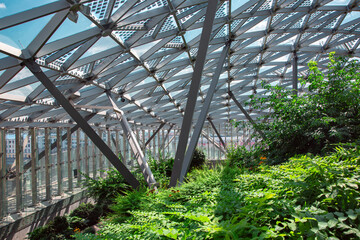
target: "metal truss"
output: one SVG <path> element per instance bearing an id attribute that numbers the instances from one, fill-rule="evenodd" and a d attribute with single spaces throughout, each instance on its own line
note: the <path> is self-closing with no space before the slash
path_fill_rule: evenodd
<path id="1" fill-rule="evenodd" d="M 110 92 L 116 99 L 120 99 L 117 104 L 127 117 L 130 123 L 140 127 L 156 129 L 163 122 L 167 128 L 179 129 L 182 123 L 193 75 L 198 58 L 201 31 L 204 26 L 205 13 L 210 1 L 199 0 L 59 0 L 0 18 L 0 32 L 13 42 L 0 42 L 0 127 L 55 127 L 59 126 L 72 127 L 76 124 L 50 93 L 24 66 L 23 62 L 31 59 L 41 66 L 43 72 L 83 117 L 93 113 L 97 114 L 89 121 L 89 125 L 120 129 L 118 118 L 109 103 L 106 93 Z M 221 72 L 207 116 L 216 124 L 233 119 L 248 119 L 229 98 L 228 91 L 229 87 L 239 103 L 245 102 L 251 94 L 267 94 L 261 86 L 262 81 L 297 89 L 296 77 L 307 76 L 307 64 L 309 60 L 317 60 L 320 68 L 326 67 L 328 53 L 334 51 L 339 55 L 360 56 L 360 0 L 337 1 L 323 0 L 250 0 L 243 3 L 233 0 L 223 0 L 218 2 L 201 77 L 200 88 L 196 97 L 192 123 L 196 123 L 207 94 L 222 49 L 227 41 L 232 40 L 229 56 Z M 29 26 L 33 27 L 34 35 L 25 46 L 20 47 L 15 44 L 22 40 L 7 34 Z M 247 108 L 246 112 L 254 119 L 263 114 Z M 64 33 L 64 29 L 74 25 L 79 29 L 69 29 L 69 34 Z M 39 30 L 38 21 L 44 25 Z"/>

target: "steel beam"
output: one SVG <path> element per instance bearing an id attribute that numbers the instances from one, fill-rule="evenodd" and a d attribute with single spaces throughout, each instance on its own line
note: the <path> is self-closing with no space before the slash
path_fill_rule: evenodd
<path id="1" fill-rule="evenodd" d="M 213 129 L 217 135 L 222 145 L 225 147 L 225 143 L 222 138 L 220 134 L 216 128 L 214 124 L 210 118 L 207 118 L 207 119 L 211 125 Z"/>
<path id="2" fill-rule="evenodd" d="M 218 0 L 208 1 L 204 24 L 200 40 L 198 52 L 189 92 L 183 120 L 180 134 L 179 141 L 176 153 L 170 183 L 170 187 L 175 187 L 180 177 L 181 171 L 182 166 L 187 144 L 192 122 L 195 107 L 197 98 L 199 92 L 203 69 L 205 62 L 208 47 L 212 30 L 214 20 L 217 8 Z"/>
<path id="3" fill-rule="evenodd" d="M 156 181 L 146 160 L 144 153 L 143 153 L 134 133 L 133 132 L 123 112 L 118 107 L 115 100 L 112 95 L 110 91 L 107 91 L 106 93 L 112 106 L 114 111 L 120 120 L 121 125 L 126 137 L 128 140 L 132 151 L 138 163 L 146 182 L 147 182 L 148 186 L 151 187 L 155 186 L 156 182 Z"/>
<path id="4" fill-rule="evenodd" d="M 235 103 L 243 113 L 248 120 L 252 124 L 254 128 L 260 135 L 263 139 L 267 139 L 266 138 L 263 132 L 256 127 L 256 123 L 255 122 L 247 112 L 237 100 L 231 91 L 228 91 L 229 96 L 232 98 Z"/>
<path id="5" fill-rule="evenodd" d="M 125 179 L 133 188 L 137 188 L 140 183 L 126 167 L 106 144 L 80 114 L 71 104 L 42 71 L 39 65 L 33 60 L 25 60 L 24 63 L 27 67 L 35 76 L 47 89 L 62 106 L 65 110 L 76 123 L 80 126 L 83 131 L 92 141 L 98 148 L 108 159 L 117 170 L 123 175 Z"/>
<path id="6" fill-rule="evenodd" d="M 209 88 L 207 92 L 206 97 L 196 124 L 188 147 L 184 158 L 182 164 L 181 175 L 180 173 L 179 183 L 182 183 L 184 178 L 186 175 L 189 167 L 191 163 L 192 157 L 198 142 L 199 137 L 201 134 L 202 129 L 207 116 L 210 105 L 218 83 L 219 77 L 222 71 L 224 63 L 230 47 L 230 43 L 229 41 L 223 49 L 220 57 L 214 74 Z"/>
<path id="7" fill-rule="evenodd" d="M 151 136 L 146 142 L 145 145 L 145 149 L 146 147 L 156 135 L 165 124 L 166 123 L 161 123 L 159 127 Z"/>
<path id="8" fill-rule="evenodd" d="M 297 96 L 298 94 L 298 59 L 296 51 L 294 53 L 293 61 L 292 65 L 293 69 L 292 74 L 293 72 L 293 77 L 292 81 L 293 85 L 293 94 Z"/>
<path id="9" fill-rule="evenodd" d="M 216 147 L 223 153 L 225 154 L 226 152 L 224 148 L 222 147 L 211 138 L 208 133 L 207 133 L 203 131 L 202 130 L 202 135 L 210 142 Z M 210 152 L 209 148 L 208 151 L 209 152 Z"/>

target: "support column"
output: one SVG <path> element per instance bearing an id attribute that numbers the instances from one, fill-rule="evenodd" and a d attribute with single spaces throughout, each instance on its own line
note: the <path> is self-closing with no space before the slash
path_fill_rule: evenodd
<path id="1" fill-rule="evenodd" d="M 166 140 L 168 137 L 170 133 L 172 128 L 173 128 L 173 126 L 169 126 L 171 127 L 169 128 L 166 135 L 164 137 L 164 133 L 163 136 L 163 140 L 161 145 L 161 149 L 165 149 L 166 148 L 165 143 L 166 145 Z"/>
<path id="2" fill-rule="evenodd" d="M 142 129 L 142 149 L 145 155 L 146 155 L 146 146 L 145 148 L 146 138 L 145 137 L 146 133 L 144 129 Z"/>
<path id="3" fill-rule="evenodd" d="M 190 87 L 188 94 L 188 97 L 181 129 L 179 141 L 174 161 L 174 165 L 172 171 L 170 182 L 170 187 L 176 186 L 181 174 L 183 162 L 188 141 L 190 130 L 192 126 L 192 121 L 196 103 L 200 87 L 200 85 L 203 69 L 205 62 L 208 47 L 212 31 L 213 23 L 215 16 L 217 8 L 218 0 L 214 0 L 212 1 L 208 1 L 204 24 L 200 40 L 199 47 L 194 70 Z"/>
<path id="4" fill-rule="evenodd" d="M 153 150 L 152 155 L 155 159 L 156 155 L 156 139 L 154 139 L 154 141 L 152 142 Z M 153 130 L 153 136 L 157 135 L 155 134 L 155 130 Z"/>
<path id="5" fill-rule="evenodd" d="M 97 149 L 94 143 L 92 143 L 92 163 L 93 179 L 96 179 L 97 173 L 97 166 L 96 162 L 97 156 Z"/>
<path id="6" fill-rule="evenodd" d="M 71 156 L 72 142 L 70 128 L 67 128 L 67 162 L 68 182 L 68 191 L 70 191 L 70 193 L 73 189 L 73 184 L 72 167 L 72 161 Z"/>
<path id="7" fill-rule="evenodd" d="M 0 160 L 0 219 L 8 214 L 8 207 L 6 183 L 6 143 L 5 130 L 1 128 L 0 133 L 0 149 L 1 153 Z"/>
<path id="8" fill-rule="evenodd" d="M 85 166 L 85 172 L 88 177 L 89 175 L 89 160 L 88 145 L 88 138 L 85 134 L 84 139 L 84 150 Z"/>
<path id="9" fill-rule="evenodd" d="M 158 135 L 157 133 L 157 155 L 159 160 L 160 160 L 161 152 L 160 146 L 161 138 L 160 140 L 161 133 L 161 131 Z"/>
<path id="10" fill-rule="evenodd" d="M 209 138 L 205 138 L 207 139 L 207 156 L 209 160 L 210 158 L 210 142 Z M 207 135 L 210 136 L 209 133 L 209 126 L 207 126 Z"/>
<path id="11" fill-rule="evenodd" d="M 174 130 L 174 137 L 173 144 L 172 149 L 173 147 L 172 151 L 174 154 L 175 157 L 176 149 L 176 144 L 177 146 L 176 142 L 177 134 L 179 132 Z"/>
<path id="12" fill-rule="evenodd" d="M 45 141 L 45 184 L 46 196 L 45 200 L 50 200 L 51 198 L 51 191 L 50 172 L 50 143 L 49 138 L 50 134 L 49 131 L 49 127 L 45 128 L 45 137 L 44 135 Z"/>
<path id="13" fill-rule="evenodd" d="M 294 55 L 293 60 L 292 67 L 293 65 L 293 77 L 292 81 L 293 85 L 293 94 L 297 96 L 298 94 L 298 60 L 297 53 L 295 50 L 293 54 Z"/>
<path id="14" fill-rule="evenodd" d="M 137 188 L 140 184 L 127 168 L 126 168 L 112 151 L 102 140 L 96 133 L 88 123 L 63 95 L 56 87 L 52 81 L 43 73 L 39 65 L 33 60 L 29 59 L 24 61 L 24 63 L 27 67 L 35 76 L 46 88 L 62 106 L 75 122 L 80 125 L 85 134 L 87 134 L 92 141 L 104 154 L 115 167 L 124 177 L 124 178 L 133 188 Z"/>
<path id="15" fill-rule="evenodd" d="M 120 146 L 119 141 L 119 132 L 116 128 L 115 133 L 115 143 L 116 153 L 119 157 L 120 150 L 120 148 L 119 144 Z"/>
<path id="16" fill-rule="evenodd" d="M 15 148 L 16 156 L 15 155 L 16 166 L 16 212 L 20 212 L 23 208 L 23 190 L 22 192 L 23 184 L 23 168 L 24 164 L 23 155 L 23 150 L 22 131 L 20 128 L 16 128 L 15 131 L 16 150 Z"/>
<path id="17" fill-rule="evenodd" d="M 57 129 L 57 138 L 56 142 L 57 150 L 57 182 L 58 188 L 57 195 L 61 195 L 63 191 L 62 177 L 62 173 L 61 168 L 62 170 L 62 156 L 63 158 L 62 149 L 61 133 L 61 129 L 59 126 Z"/>
<path id="18" fill-rule="evenodd" d="M 124 130 L 123 132 L 123 158 L 124 156 L 123 160 L 123 164 L 126 165 L 127 163 L 127 159 L 128 153 L 127 149 L 126 134 Z"/>
<path id="19" fill-rule="evenodd" d="M 100 149 L 98 150 L 100 150 L 99 154 L 98 163 L 99 161 L 100 178 L 103 178 L 104 176 L 104 171 L 103 173 L 104 168 L 103 163 L 103 155 Z M 102 141 L 103 139 L 103 131 L 100 127 L 98 130 L 98 134 L 100 137 Z"/>
<path id="20" fill-rule="evenodd" d="M 230 43 L 227 43 L 223 49 L 213 77 L 204 102 L 199 116 L 192 135 L 191 139 L 184 158 L 182 161 L 182 167 L 179 182 L 182 183 L 185 176 L 191 163 L 192 157 L 194 153 L 197 144 L 202 131 L 205 120 L 207 116 L 210 105 L 217 86 L 219 77 L 222 71 L 224 63 L 230 47 Z"/>
<path id="21" fill-rule="evenodd" d="M 81 181 L 81 175 L 80 173 L 81 169 L 81 165 L 80 163 L 81 159 L 80 150 L 81 146 L 80 141 L 80 130 L 78 129 L 76 133 L 76 165 L 76 176 L 75 176 L 77 179 L 77 187 L 80 187 Z"/>
<path id="22" fill-rule="evenodd" d="M 110 129 L 107 129 L 107 142 L 109 147 L 112 148 L 111 145 L 111 134 Z M 107 162 L 106 166 L 107 164 L 107 170 L 109 170 L 109 163 Z"/>
<path id="23" fill-rule="evenodd" d="M 31 139 L 31 177 L 32 181 L 31 179 L 32 205 L 34 206 L 36 205 L 38 201 L 37 194 L 37 170 L 36 172 L 37 164 L 37 154 L 38 148 L 37 150 L 36 134 L 36 130 L 33 128 L 30 129 Z"/>

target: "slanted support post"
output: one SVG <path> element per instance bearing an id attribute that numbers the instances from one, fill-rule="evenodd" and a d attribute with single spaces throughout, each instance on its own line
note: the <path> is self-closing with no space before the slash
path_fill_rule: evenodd
<path id="1" fill-rule="evenodd" d="M 209 128 L 207 128 L 207 132 L 203 131 L 202 130 L 202 134 L 208 141 L 208 156 L 210 156 L 210 151 L 211 153 L 210 147 L 210 143 L 211 143 L 223 153 L 225 154 L 226 152 L 223 147 L 222 147 L 212 139 L 210 135 L 209 134 Z"/>
<path id="2" fill-rule="evenodd" d="M 113 109 L 117 116 L 120 120 L 121 125 L 127 139 L 128 139 L 131 149 L 134 154 L 135 158 L 136 159 L 144 177 L 149 187 L 154 187 L 152 186 L 156 184 L 156 181 L 147 162 L 139 144 L 134 133 L 131 128 L 123 112 L 118 107 L 115 100 L 110 91 L 108 91 L 107 94 L 109 100 L 112 105 Z"/>
<path id="3" fill-rule="evenodd" d="M 24 60 L 24 63 L 27 67 L 35 76 L 46 88 L 54 97 L 61 105 L 70 116 L 81 128 L 84 132 L 92 141 L 98 148 L 109 160 L 114 166 L 124 177 L 124 178 L 133 188 L 137 188 L 140 184 L 136 178 L 132 174 L 121 162 L 118 158 L 102 139 L 98 136 L 94 130 L 88 123 L 72 105 L 57 88 L 54 84 L 43 72 L 38 64 L 32 59 Z"/>
<path id="4" fill-rule="evenodd" d="M 219 77 L 222 71 L 224 63 L 230 47 L 230 43 L 229 41 L 223 49 L 220 57 L 214 74 L 204 102 L 199 116 L 192 135 L 190 142 L 183 160 L 181 172 L 179 180 L 179 183 L 182 183 L 185 176 L 191 163 L 192 158 L 200 136 L 203 128 L 204 123 L 206 119 L 210 105 L 218 83 Z"/>
<path id="5" fill-rule="evenodd" d="M 222 138 L 220 134 L 216 128 L 214 124 L 210 118 L 206 119 L 208 120 L 212 127 L 214 131 L 218 137 L 222 145 L 225 147 L 225 143 Z"/>
<path id="6" fill-rule="evenodd" d="M 256 123 L 255 122 L 247 112 L 237 100 L 231 91 L 228 92 L 228 93 L 231 98 L 232 98 L 235 103 L 239 108 L 241 111 L 252 125 L 253 125 L 254 129 L 258 132 L 263 139 L 267 139 L 265 138 L 265 134 L 260 130 L 256 127 Z"/>
<path id="7" fill-rule="evenodd" d="M 166 123 L 161 123 L 159 127 L 151 136 L 146 142 L 145 145 L 145 149 L 146 147 L 156 135 L 161 129 L 165 124 Z"/>
<path id="8" fill-rule="evenodd" d="M 293 94 L 297 96 L 298 94 L 298 60 L 297 53 L 295 50 L 293 54 L 294 55 L 293 57 L 293 61 L 292 65 L 293 69 L 293 77 L 292 81 L 293 85 Z"/>
<path id="9" fill-rule="evenodd" d="M 204 24 L 200 40 L 199 47 L 193 74 L 191 83 L 190 88 L 188 94 L 188 98 L 186 106 L 183 120 L 178 145 L 174 161 L 170 182 L 170 187 L 174 187 L 177 183 L 180 178 L 184 158 L 188 141 L 188 139 L 192 125 L 192 121 L 196 103 L 200 87 L 200 85 L 203 69 L 205 62 L 208 47 L 212 31 L 213 23 L 215 16 L 217 8 L 218 0 L 208 1 Z"/>

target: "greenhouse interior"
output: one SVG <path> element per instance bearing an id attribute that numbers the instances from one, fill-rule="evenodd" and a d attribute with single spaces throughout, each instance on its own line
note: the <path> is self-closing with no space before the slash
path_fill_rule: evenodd
<path id="1" fill-rule="evenodd" d="M 0 239 L 52 240 L 57 239 L 330 239 L 360 239 L 360 0 L 42 0 L 0 0 Z"/>

